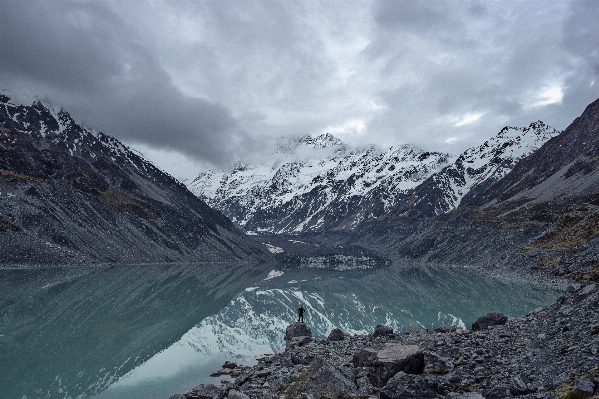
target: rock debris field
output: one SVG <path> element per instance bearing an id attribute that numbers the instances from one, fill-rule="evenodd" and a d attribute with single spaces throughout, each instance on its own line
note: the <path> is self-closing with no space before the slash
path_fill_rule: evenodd
<path id="1" fill-rule="evenodd" d="M 575 289 L 571 287 L 551 306 L 536 309 L 521 317 L 509 319 L 500 313 L 490 313 L 478 319 L 469 331 L 451 327 L 441 327 L 434 330 L 418 330 L 396 334 L 387 326 L 378 326 L 372 334 L 350 336 L 337 329 L 333 330 L 327 339 L 314 339 L 305 323 L 296 323 L 288 326 L 285 337 L 290 343 L 284 352 L 259 358 L 257 366 L 249 367 L 227 362 L 215 375 L 228 374 L 233 379 L 223 380 L 220 386 L 209 384 L 199 385 L 183 394 L 175 394 L 171 399 L 315 398 L 372 398 L 395 399 L 405 398 L 492 399 L 513 397 L 542 399 L 547 398 L 599 398 L 599 286 L 594 284 Z"/>

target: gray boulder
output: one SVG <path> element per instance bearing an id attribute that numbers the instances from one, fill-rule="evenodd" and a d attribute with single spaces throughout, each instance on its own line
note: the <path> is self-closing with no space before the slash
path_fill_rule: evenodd
<path id="1" fill-rule="evenodd" d="M 383 337 L 389 336 L 389 335 L 393 334 L 393 328 L 390 327 L 385 325 L 377 325 L 372 336 L 372 338 Z"/>
<path id="2" fill-rule="evenodd" d="M 261 369 L 263 370 L 258 370 L 254 372 L 254 376 L 258 378 L 263 378 L 268 376 L 273 372 L 269 369 Z"/>
<path id="3" fill-rule="evenodd" d="M 368 377 L 369 376 L 363 376 L 356 379 L 356 383 L 358 390 L 358 395 L 367 395 L 371 394 L 376 391 L 376 389 L 371 383 Z"/>
<path id="4" fill-rule="evenodd" d="M 176 394 L 172 396 L 168 399 L 186 399 L 188 398 L 184 395 L 180 394 Z"/>
<path id="5" fill-rule="evenodd" d="M 457 384 L 461 383 L 462 377 L 461 369 L 457 368 L 448 373 L 445 377 L 448 382 L 455 384 Z"/>
<path id="6" fill-rule="evenodd" d="M 237 364 L 233 362 L 231 362 L 227 360 L 223 365 L 222 368 L 229 369 L 235 369 L 237 366 Z"/>
<path id="7" fill-rule="evenodd" d="M 589 397 L 593 396 L 595 390 L 595 386 L 593 382 L 589 380 L 583 379 L 579 380 L 577 380 L 574 386 L 573 390 L 576 391 L 580 392 L 585 395 Z"/>
<path id="8" fill-rule="evenodd" d="M 249 396 L 239 391 L 233 389 L 228 392 L 228 399 L 250 399 Z"/>
<path id="9" fill-rule="evenodd" d="M 414 374 L 421 372 L 424 365 L 424 355 L 421 349 L 415 345 L 405 345 L 394 343 L 386 343 L 379 349 L 368 348 L 362 349 L 356 352 L 353 357 L 353 363 L 354 367 L 369 367 L 369 379 L 374 386 L 380 388 L 384 386 L 390 378 L 399 372 Z"/>
<path id="10" fill-rule="evenodd" d="M 439 377 L 433 374 L 421 375 L 411 375 L 403 372 L 399 372 L 390 379 L 380 392 L 380 399 L 431 399 L 436 398 L 440 393 L 439 385 L 440 387 Z"/>
<path id="11" fill-rule="evenodd" d="M 330 341 L 340 341 L 344 339 L 344 335 L 342 331 L 338 328 L 334 328 L 330 333 L 327 339 Z"/>
<path id="12" fill-rule="evenodd" d="M 318 397 L 327 397 L 332 398 L 354 396 L 356 395 L 356 387 L 352 380 L 329 362 L 320 357 L 316 357 L 311 364 L 311 372 L 306 387 L 308 393 Z"/>
<path id="13" fill-rule="evenodd" d="M 189 390 L 185 394 L 185 396 L 200 399 L 221 399 L 225 396 L 225 392 L 223 390 L 212 384 L 201 384 Z"/>
<path id="14" fill-rule="evenodd" d="M 299 356 L 293 353 L 290 357 L 291 361 L 292 364 L 295 365 L 304 364 L 305 362 L 305 357 L 301 355 L 299 355 Z"/>
<path id="15" fill-rule="evenodd" d="M 294 363 L 293 356 L 294 358 L 294 353 L 290 352 L 283 352 L 273 356 L 271 359 L 271 363 L 276 364 L 278 363 L 281 367 L 287 367 L 291 366 L 297 363 Z"/>
<path id="16" fill-rule="evenodd" d="M 503 398 L 512 397 L 513 395 L 509 389 L 505 387 L 499 386 L 494 388 L 493 388 L 484 395 L 487 399 L 499 399 Z"/>
<path id="17" fill-rule="evenodd" d="M 478 318 L 472 325 L 471 329 L 474 331 L 482 331 L 487 330 L 489 326 L 502 325 L 506 323 L 508 319 L 506 316 L 499 312 L 491 312 L 486 315 Z"/>
<path id="18" fill-rule="evenodd" d="M 305 323 L 301 322 L 297 322 L 288 326 L 284 337 L 285 340 L 290 340 L 296 337 L 300 337 L 305 336 L 312 337 L 311 328 L 307 327 Z"/>
<path id="19" fill-rule="evenodd" d="M 251 375 L 247 373 L 242 373 L 235 379 L 234 383 L 235 385 L 240 386 L 244 383 L 250 379 Z"/>

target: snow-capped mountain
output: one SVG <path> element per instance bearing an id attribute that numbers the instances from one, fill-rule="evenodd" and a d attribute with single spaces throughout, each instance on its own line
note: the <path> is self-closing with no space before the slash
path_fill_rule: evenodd
<path id="1" fill-rule="evenodd" d="M 147 161 L 114 138 L 78 125 L 67 112 L 33 99 L 0 92 L 0 231 L 3 235 L 0 245 L 3 263 L 81 263 L 114 262 L 133 263 L 183 260 L 244 259 L 262 254 L 265 249 L 256 247 L 219 212 L 212 209 L 187 190 L 185 186 Z"/>
<path id="2" fill-rule="evenodd" d="M 114 162 L 118 162 L 147 172 L 169 175 L 156 167 L 134 151 L 113 137 L 87 128 L 76 123 L 67 112 L 61 108 L 44 103 L 34 98 L 2 91 L 0 95 L 0 126 L 9 129 L 27 133 L 34 137 L 45 139 L 64 148 L 70 156 L 98 158 L 97 150 Z M 91 148 L 95 152 L 88 152 Z"/>
<path id="3" fill-rule="evenodd" d="M 405 193 L 448 164 L 450 155 L 436 152 L 426 152 L 409 145 L 395 146 L 386 151 L 377 150 L 373 146 L 364 149 L 352 148 L 328 133 L 315 137 L 305 137 L 282 144 L 272 156 L 271 161 L 258 164 L 238 161 L 229 171 L 208 171 L 199 175 L 190 185 L 191 190 L 210 205 L 220 210 L 245 231 L 252 232 L 286 233 L 337 230 L 351 230 L 365 218 L 379 216 L 395 205 Z"/>
<path id="4" fill-rule="evenodd" d="M 467 203 L 483 190 L 499 180 L 510 172 L 519 161 L 534 152 L 550 139 L 561 133 L 540 121 L 531 123 L 528 127 L 519 128 L 506 126 L 494 137 L 477 147 L 469 148 L 458 157 L 455 162 L 430 177 L 424 182 L 409 193 L 393 210 L 393 214 L 413 217 L 432 216 L 442 214 Z"/>

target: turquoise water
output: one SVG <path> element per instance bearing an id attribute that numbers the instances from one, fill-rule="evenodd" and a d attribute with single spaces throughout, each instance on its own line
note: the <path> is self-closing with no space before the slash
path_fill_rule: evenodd
<path id="1" fill-rule="evenodd" d="M 199 383 L 221 381 L 208 375 L 227 359 L 251 365 L 255 356 L 283 349 L 284 327 L 295 320 L 295 311 L 301 303 L 307 310 L 305 320 L 316 336 L 326 336 L 332 328 L 339 327 L 350 333 L 369 332 L 378 324 L 392 325 L 396 330 L 433 327 L 451 324 L 468 328 L 477 317 L 491 311 L 500 311 L 511 317 L 524 314 L 534 308 L 551 303 L 560 294 L 560 290 L 517 281 L 490 277 L 465 268 L 412 268 L 388 267 L 377 270 L 334 271 L 233 265 L 163 265 L 141 266 L 122 265 L 109 267 L 75 268 L 0 269 L 0 390 L 5 398 L 59 398 L 96 397 L 100 399 L 141 398 L 165 399 Z"/>

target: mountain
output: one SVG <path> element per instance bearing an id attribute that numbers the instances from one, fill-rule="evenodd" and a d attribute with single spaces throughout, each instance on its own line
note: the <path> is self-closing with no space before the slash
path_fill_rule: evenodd
<path id="1" fill-rule="evenodd" d="M 364 219 L 382 215 L 397 203 L 408 191 L 449 163 L 450 155 L 436 152 L 426 152 L 409 145 L 395 146 L 386 151 L 379 151 L 372 146 L 364 149 L 354 149 L 328 133 L 315 137 L 305 137 L 282 144 L 271 157 L 271 161 L 258 164 L 238 161 L 229 171 L 210 171 L 200 174 L 190 185 L 190 189 L 211 206 L 220 210 L 242 229 L 249 232 L 286 233 L 336 231 L 350 231 Z"/>
<path id="2" fill-rule="evenodd" d="M 268 258 L 262 246 L 255 243 L 242 233 L 221 213 L 212 209 L 194 195 L 182 184 L 157 168 L 114 138 L 78 125 L 67 112 L 30 99 L 21 99 L 3 92 L 0 96 L 0 248 L 3 264 L 102 263 L 108 262 L 127 263 L 194 261 L 253 261 Z"/>
<path id="3" fill-rule="evenodd" d="M 523 199 L 531 199 L 536 203 L 555 200 L 562 202 L 568 198 L 582 197 L 599 193 L 599 98 L 588 106 L 580 117 L 573 121 L 562 134 L 552 139 L 538 151 L 522 161 L 506 178 L 481 194 L 474 204 L 478 205 Z"/>
<path id="4" fill-rule="evenodd" d="M 424 219 L 415 219 L 406 212 L 390 212 L 386 217 L 366 223 L 345 240 L 355 245 L 360 245 L 390 257 L 446 264 L 476 265 L 493 269 L 499 267 L 507 268 L 517 274 L 519 270 L 541 270 L 551 275 L 567 276 L 582 282 L 599 281 L 599 100 L 595 100 L 560 134 L 550 139 L 536 151 L 519 161 L 508 174 L 480 191 L 467 202 L 449 212 Z"/>
<path id="5" fill-rule="evenodd" d="M 413 218 L 422 217 L 428 217 L 445 213 L 471 201 L 476 195 L 509 173 L 519 161 L 535 151 L 551 138 L 557 136 L 560 132 L 539 121 L 531 124 L 527 127 L 518 128 L 506 126 L 494 137 L 486 141 L 481 146 L 469 148 L 458 157 L 453 164 L 434 174 L 422 183 L 410 191 L 406 196 L 391 212 L 398 215 L 408 216 Z"/>

